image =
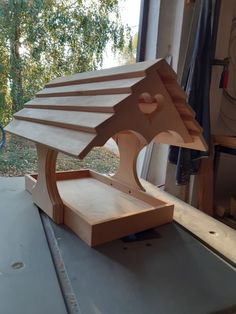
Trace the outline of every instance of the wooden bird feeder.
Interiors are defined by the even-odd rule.
[[[202,150],[206,150],[206,145],[202,137],[202,129],[194,119],[194,112],[186,102],[186,95],[176,82],[176,74],[163,59],[96,71],[76,74],[55,79],[48,83],[43,90],[37,93],[35,98],[25,104],[25,108],[15,114],[12,122],[6,127],[6,131],[28,139],[36,143],[38,158],[38,175],[26,175],[26,189],[32,193],[33,202],[57,223],[64,223],[89,245],[93,246],[172,221],[173,215],[173,206],[153,197],[145,192],[139,181],[136,170],[136,160],[141,149],[151,141]],[[62,172],[56,173],[56,162],[58,151],[82,159],[96,146],[102,146],[111,138],[115,139],[120,153],[120,164],[117,173],[113,176],[105,176],[89,170]]]

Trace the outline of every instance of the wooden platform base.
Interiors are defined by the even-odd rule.
[[[147,193],[140,190],[132,189],[110,177],[99,174],[89,170],[62,172],[57,173],[57,184],[58,190],[64,205],[64,224],[70,228],[82,239],[89,245],[93,246],[116,239],[134,233],[171,222],[173,218],[173,206],[155,198]],[[26,175],[26,189],[31,192],[37,180],[37,175]]]

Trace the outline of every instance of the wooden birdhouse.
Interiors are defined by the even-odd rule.
[[[43,90],[37,93],[34,99],[26,103],[24,109],[16,113],[13,120],[5,129],[9,132],[24,137],[36,143],[38,158],[38,175],[26,175],[26,189],[32,193],[33,202],[57,223],[63,223],[69,227],[87,243],[92,246],[166,223],[171,222],[173,217],[173,206],[153,197],[145,192],[138,178],[136,170],[136,162],[138,154],[143,147],[152,141],[201,150],[206,150],[206,145],[202,137],[202,129],[194,119],[194,112],[186,102],[186,95],[176,82],[176,75],[169,65],[163,60],[155,60],[103,70],[76,74],[70,76],[57,78],[48,83]],[[113,176],[106,176],[90,170],[73,171],[56,173],[56,162],[58,151],[82,159],[96,146],[102,146],[111,138],[115,139],[120,153],[120,164],[117,173]]]

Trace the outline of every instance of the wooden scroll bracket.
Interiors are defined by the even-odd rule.
[[[116,142],[117,143],[120,155],[120,162],[119,167],[117,173],[112,177],[116,180],[133,188],[140,190],[145,191],[140,182],[138,178],[136,165],[137,161],[138,155],[142,148],[147,144],[145,140],[140,136],[136,133],[129,131],[124,131],[126,132],[121,132],[117,134],[113,137]]]
[[[34,187],[32,191],[32,197],[33,201],[36,205],[44,210],[50,218],[51,217],[57,224],[63,223],[63,203],[60,196],[57,188],[56,177],[56,161],[58,152],[54,150],[50,149],[43,145],[37,144],[38,164],[38,173],[37,182]]]

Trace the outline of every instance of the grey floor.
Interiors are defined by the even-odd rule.
[[[140,241],[128,242],[119,240],[91,249],[69,230],[65,227],[55,225],[43,215],[40,215],[36,207],[32,205],[30,195],[24,191],[24,178],[0,178],[0,314],[16,313],[29,314],[39,313],[50,314],[70,313],[93,314],[205,314],[221,313],[236,314],[236,273],[234,269],[220,259],[207,249],[198,241],[175,224],[159,227],[154,234],[154,239],[147,234],[147,240],[142,237]]]

